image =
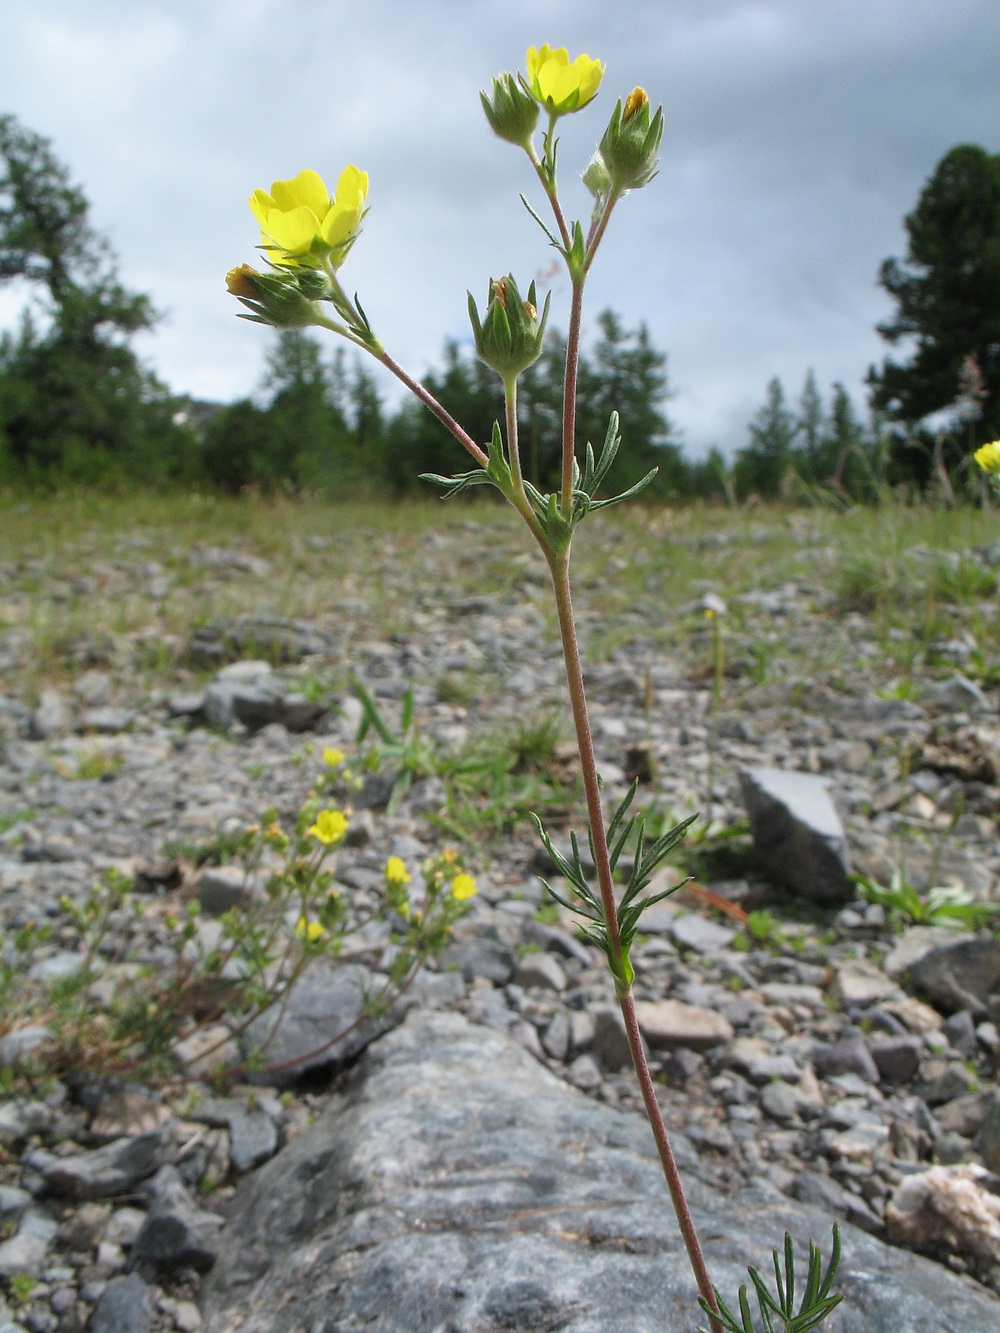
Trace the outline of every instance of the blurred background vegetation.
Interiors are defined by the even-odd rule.
[[[434,418],[416,403],[387,406],[366,363],[295,329],[275,335],[262,383],[252,397],[225,405],[175,395],[139,360],[130,339],[159,318],[146,296],[123,287],[107,243],[89,225],[87,200],[45,141],[9,116],[0,116],[0,280],[28,282],[35,294],[15,332],[0,336],[0,488],[8,490],[195,488],[326,497],[402,496],[426,490],[420,472],[449,473],[464,462],[460,449]],[[931,175],[907,221],[908,253],[883,262],[879,277],[897,312],[878,332],[904,355],[869,370],[869,402],[859,407],[840,383],[823,393],[811,370],[797,393],[773,378],[741,448],[728,458],[717,448],[697,460],[686,456],[664,407],[670,396],[666,353],[652,345],[646,327],[627,328],[611,309],[598,316],[599,336],[581,360],[578,423],[581,437],[601,441],[611,410],[620,412],[625,443],[610,484],[622,490],[655,465],[660,469],[651,493],[661,499],[715,498],[733,505],[753,498],[876,504],[887,494],[985,502],[985,481],[968,467],[972,450],[1000,434],[1000,157],[972,144],[949,151]],[[542,356],[522,379],[520,398],[525,473],[544,490],[557,485],[564,344],[553,332]],[[467,348],[451,342],[425,382],[446,408],[483,442],[502,413],[499,383]]]

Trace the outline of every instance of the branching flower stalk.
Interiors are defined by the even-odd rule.
[[[357,298],[348,300],[336,273],[358,235],[369,181],[355,166],[345,168],[331,197],[315,172],[303,172],[251,197],[270,271],[261,274],[247,265],[231,271],[226,282],[250,313],[244,317],[281,328],[313,324],[339,333],[380,361],[433,413],[474,461],[472,470],[452,476],[427,476],[450,496],[473,486],[492,485],[519,512],[546,560],[551,577],[586,799],[589,846],[598,881],[596,893],[585,872],[575,834],[570,858],[563,855],[533,815],[541,840],[569,888],[549,893],[582,918],[581,933],[604,952],[612,975],[643,1100],[710,1332],[754,1333],[744,1288],[740,1289],[741,1331],[713,1288],[657,1098],[636,1015],[630,954],[642,912],[682,886],[646,894],[654,874],[683,836],[690,819],[647,843],[643,816],[629,814],[637,783],[606,824],[571,595],[570,556],[573,531],[587,513],[632,497],[652,480],[655,470],[622,494],[596,498],[621,446],[616,412],[598,452],[589,441],[579,457],[576,438],[576,404],[585,284],[615,207],[629,191],[645,186],[656,174],[663,123],[662,107],[653,112],[646,92],[638,87],[618,103],[582,180],[594,199],[589,224],[569,220],[557,192],[558,120],[587,106],[597,94],[605,70],[600,61],[545,45],[527,52],[526,74],[502,73],[480,97],[486,118],[497,136],[524,150],[554,215],[554,233],[522,195],[522,202],[562,258],[572,286],[565,364],[560,487],[546,495],[524,478],[519,455],[517,379],[541,354],[550,298],[539,311],[534,282],[523,297],[512,275],[491,280],[483,316],[470,293],[469,308],[477,354],[503,381],[505,430],[497,422],[485,447],[476,442],[421,383],[408,374],[380,345]],[[823,1282],[810,1280],[800,1312],[792,1314],[791,1268],[784,1288],[775,1263],[779,1298],[768,1296],[755,1269],[750,1270],[767,1332],[772,1312],[784,1320],[788,1333],[804,1333],[840,1300],[828,1293],[837,1267],[833,1261]],[[614,877],[627,845],[631,850],[631,870],[617,898]],[[540,154],[533,139],[542,112],[548,117]],[[791,1265],[791,1242],[786,1238],[786,1261]]]

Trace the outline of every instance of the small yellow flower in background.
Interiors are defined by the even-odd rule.
[[[580,109],[589,103],[597,93],[604,71],[603,63],[583,53],[570,63],[567,48],[554,49],[544,44],[541,48],[529,47],[526,58],[528,81],[532,93],[542,105],[555,114],[566,114]]]
[[[1000,439],[981,446],[974,454],[975,460],[982,470],[991,475],[1000,475]]]
[[[458,853],[453,849],[449,848],[445,848],[442,853],[442,859],[448,863],[455,862],[458,858]]]
[[[334,748],[324,748],[322,755],[322,759],[324,764],[331,767],[335,767],[339,765],[344,761],[345,755],[341,750]]]
[[[451,884],[451,896],[457,901],[464,901],[475,895],[478,891],[475,879],[470,875],[464,872],[457,875]]]
[[[352,165],[342,171],[333,197],[316,171],[304,170],[293,179],[274,181],[270,193],[256,189],[248,202],[261,227],[262,244],[272,263],[293,267],[301,265],[312,267],[329,256],[335,268],[342,262],[355,238],[364,214],[368,183],[368,175]],[[238,284],[238,269],[231,275]]]
[[[386,880],[392,885],[404,885],[412,881],[412,877],[408,872],[402,859],[397,856],[390,856],[386,862],[385,871]]]
[[[317,921],[308,921],[304,916],[299,918],[296,927],[296,935],[308,943],[314,943],[325,935],[324,927]]]
[[[325,845],[330,846],[338,844],[344,839],[348,826],[348,821],[346,817],[341,811],[334,809],[323,809],[317,815],[315,823],[308,827],[306,832]]]

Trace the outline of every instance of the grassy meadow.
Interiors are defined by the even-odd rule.
[[[543,623],[553,630],[544,565],[513,513],[493,503],[324,504],[301,500],[141,494],[119,497],[78,494],[45,499],[0,499],[0,634],[6,693],[30,705],[44,684],[65,684],[106,647],[136,693],[199,682],[198,671],[183,665],[183,649],[195,627],[224,616],[261,615],[317,621],[339,642],[339,669],[349,668],[354,649],[369,641],[418,637],[428,618],[473,597],[495,599],[499,611],[531,603]],[[639,642],[655,656],[678,655],[696,671],[707,666],[706,626],[696,608],[697,598],[710,590],[732,604],[725,620],[725,667],[732,703],[744,689],[776,675],[838,674],[864,669],[878,686],[904,695],[954,663],[941,645],[959,643],[962,670],[989,685],[999,675],[993,542],[1000,541],[998,518],[992,510],[891,506],[845,512],[764,506],[747,511],[713,507],[666,508],[635,505],[592,516],[579,532],[574,549],[576,598],[585,653],[592,662],[606,659],[622,644]],[[791,596],[798,613],[776,615],[769,599]]]

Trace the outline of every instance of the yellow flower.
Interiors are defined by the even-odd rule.
[[[335,767],[339,765],[344,761],[345,755],[341,750],[334,748],[324,748],[322,755],[323,763],[331,767]]]
[[[1000,439],[984,445],[975,452],[974,457],[978,465],[987,473],[993,475],[1000,474]]]
[[[324,927],[318,922],[314,921],[310,922],[304,916],[299,918],[296,927],[296,935],[308,943],[314,943],[325,935]]]
[[[478,891],[475,879],[470,875],[464,872],[457,875],[451,884],[451,896],[457,901],[464,901],[475,895]]]
[[[270,194],[258,188],[250,198],[249,204],[261,227],[263,247],[274,264],[315,267],[328,256],[334,269],[343,261],[358,232],[365,210],[369,176],[351,164],[342,171],[333,197],[316,171],[304,170],[291,180],[278,180],[272,184]]]
[[[346,816],[340,811],[335,809],[323,809],[317,815],[315,823],[308,827],[306,832],[325,845],[332,846],[340,843],[346,834],[348,823]]]
[[[390,856],[386,862],[385,871],[386,880],[392,885],[404,885],[412,881],[412,877],[408,872],[402,859],[397,856]]]
[[[602,63],[582,53],[571,63],[566,48],[553,49],[544,44],[540,49],[529,47],[526,58],[528,81],[532,93],[541,104],[554,114],[563,114],[579,110],[590,102],[597,93],[604,71]]]

